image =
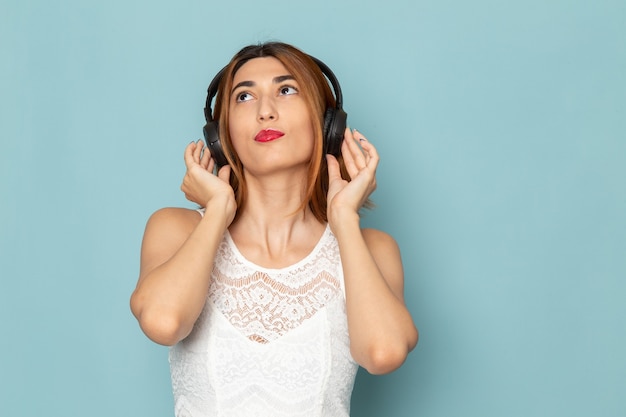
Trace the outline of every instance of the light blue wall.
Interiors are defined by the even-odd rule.
[[[451,417],[626,416],[626,10],[624,1],[527,1],[395,0],[373,3],[354,0],[292,1],[190,1],[174,2],[130,0],[86,1],[3,0],[0,6],[0,213],[0,416],[172,416],[166,348],[151,344],[140,332],[128,309],[128,299],[137,278],[140,241],[148,214],[165,205],[188,205],[178,188],[184,171],[182,151],[187,142],[200,137],[205,89],[213,74],[243,45],[273,38],[292,43],[330,64],[342,83],[350,125],[360,129],[377,145],[382,156],[376,200],[378,207],[364,223],[389,231],[399,240],[405,261],[407,302],[421,331],[421,342],[400,371],[380,378],[359,372],[353,399],[353,415]]]

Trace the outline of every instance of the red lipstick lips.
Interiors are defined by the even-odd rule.
[[[255,141],[260,142],[269,142],[279,138],[283,136],[285,134],[284,133],[278,130],[270,129],[266,129],[259,131],[255,137]]]

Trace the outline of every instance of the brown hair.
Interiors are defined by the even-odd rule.
[[[324,115],[327,108],[335,107],[335,98],[324,75],[319,67],[309,55],[290,45],[278,42],[269,42],[245,47],[235,55],[227,66],[218,88],[213,119],[218,121],[220,141],[231,169],[230,183],[234,190],[238,209],[236,217],[240,214],[240,208],[246,204],[247,188],[242,163],[233,148],[229,130],[229,110],[230,94],[235,74],[246,62],[254,58],[273,57],[280,61],[299,84],[301,94],[314,121],[313,125],[315,140],[312,157],[309,163],[304,198],[298,210],[304,210],[307,204],[318,221],[327,222],[328,169],[323,149],[323,131]],[[349,179],[343,160],[338,157],[343,179]]]

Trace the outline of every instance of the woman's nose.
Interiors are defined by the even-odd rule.
[[[259,121],[265,121],[276,120],[278,116],[276,109],[270,99],[263,99],[259,101],[258,117],[257,115]]]

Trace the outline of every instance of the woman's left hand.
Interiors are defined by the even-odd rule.
[[[327,210],[328,220],[331,224],[341,216],[352,213],[356,214],[376,187],[376,169],[380,158],[375,148],[360,132],[346,129],[341,149],[343,160],[351,181],[344,180],[341,176],[339,163],[333,155],[327,155],[329,179],[329,188],[327,198]]]

